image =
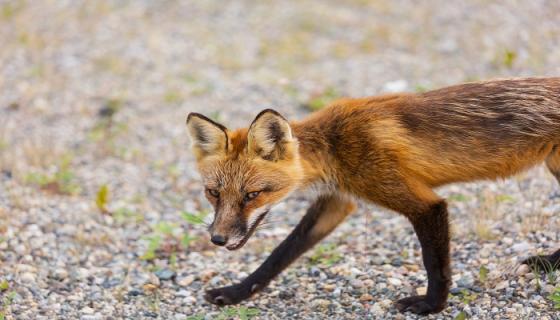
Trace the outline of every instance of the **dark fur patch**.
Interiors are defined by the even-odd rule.
[[[205,144],[209,142],[208,139],[208,138],[204,133],[204,129],[199,126],[194,126],[195,134],[197,141],[201,144]]]
[[[268,137],[276,144],[277,144],[283,140],[285,135],[280,125],[277,121],[272,121],[269,123],[268,130]]]

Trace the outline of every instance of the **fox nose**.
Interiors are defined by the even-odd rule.
[[[227,239],[225,236],[221,235],[212,235],[211,238],[211,242],[216,245],[220,246],[224,246],[226,244],[227,240]]]

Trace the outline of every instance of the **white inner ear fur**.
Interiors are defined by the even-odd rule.
[[[249,140],[250,148],[253,152],[257,152],[264,156],[272,153],[277,148],[279,143],[291,142],[293,139],[291,128],[288,122],[284,119],[275,114],[269,113],[261,116],[251,127],[249,131]]]
[[[191,140],[192,147],[197,148],[207,154],[212,154],[220,152],[225,152],[227,141],[227,137],[223,130],[212,123],[200,118],[193,117],[188,124],[189,133]]]

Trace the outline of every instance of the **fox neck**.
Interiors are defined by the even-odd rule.
[[[323,185],[331,186],[336,184],[332,170],[332,165],[333,161],[331,153],[329,151],[329,144],[325,138],[325,134],[318,126],[311,126],[303,122],[294,122],[290,124],[294,135],[298,141],[299,160],[301,165],[302,173],[299,185],[299,189],[304,189],[312,186]]]

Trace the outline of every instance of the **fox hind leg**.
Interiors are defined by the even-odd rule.
[[[556,145],[553,149],[551,153],[548,157],[546,161],[546,164],[549,170],[557,180],[559,184],[560,182],[560,145]]]
[[[530,257],[521,263],[526,264],[532,268],[540,271],[549,272],[560,268],[560,250],[558,250],[550,255],[534,256]],[[546,164],[549,170],[560,184],[560,145],[557,145],[553,150],[546,160]]]

